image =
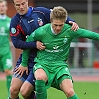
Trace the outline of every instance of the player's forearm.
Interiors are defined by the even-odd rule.
[[[22,66],[26,67],[27,65],[28,67],[28,60],[30,51],[29,47],[28,49],[23,50],[22,57],[22,64],[21,62]],[[26,43],[32,42],[33,40],[33,39],[32,35],[31,35],[27,37]]]
[[[30,50],[28,49],[29,50],[24,50],[22,54],[22,60],[21,65],[25,67],[29,66],[28,65],[28,61],[29,55]]]
[[[12,37],[11,40],[12,38],[12,42],[15,48],[24,49],[26,49],[31,48],[29,49],[33,48],[36,48],[36,42],[35,41],[33,42],[27,42],[20,39],[17,39],[17,37]]]
[[[75,32],[73,34],[76,35],[76,39],[77,37],[89,38],[89,39],[93,39],[93,40],[99,40],[99,34],[95,32],[89,30],[83,29],[82,28],[78,29],[78,31]],[[76,34],[76,33],[78,33]]]

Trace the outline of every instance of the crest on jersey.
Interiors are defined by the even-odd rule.
[[[66,35],[63,41],[65,45],[65,43],[66,43],[68,39],[67,40]]]
[[[16,29],[15,28],[11,28],[12,35],[13,34],[17,33],[16,32]]]
[[[41,25],[42,27],[43,23],[42,19],[38,18],[38,23],[40,27]]]

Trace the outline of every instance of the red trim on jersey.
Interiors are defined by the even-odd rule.
[[[20,25],[17,25],[16,29],[16,33],[12,34],[14,33],[10,32],[10,36],[16,36],[20,33],[21,33],[25,36],[26,36],[23,30]]]

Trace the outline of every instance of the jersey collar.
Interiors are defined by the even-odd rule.
[[[6,19],[6,15],[0,15],[0,19],[5,20]]]
[[[29,17],[33,9],[33,7],[29,7],[28,10],[28,12],[23,16],[28,17]]]

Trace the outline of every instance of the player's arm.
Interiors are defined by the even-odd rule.
[[[42,30],[39,28],[37,29],[33,32],[32,33],[29,37],[28,35],[26,42],[28,42],[40,40],[41,37],[42,39],[42,32],[41,34]],[[22,61],[21,65],[25,67],[28,65],[28,61],[30,50],[31,49],[25,49],[24,51],[23,49],[22,57]],[[41,50],[45,49],[45,45],[42,43],[41,42],[38,49]]]
[[[15,71],[15,73],[18,74],[16,75],[21,77],[26,70],[26,74],[28,75],[28,62],[29,54],[31,49],[24,49],[23,51],[22,58],[22,62],[19,66]],[[40,50],[46,49],[45,48],[45,47],[42,42],[37,41],[37,44],[36,42],[37,46],[36,44],[37,48]],[[28,35],[26,42],[34,42],[35,35],[34,37],[33,34],[34,36],[34,31],[29,37]],[[40,32],[39,31],[39,33],[40,33]]]
[[[31,49],[25,49],[23,50],[23,54],[22,54],[22,63],[19,65],[19,67],[15,69],[14,74],[17,74],[17,76],[22,77],[23,73],[26,72],[26,74],[28,75],[28,58],[29,58],[29,54]],[[26,42],[30,42],[33,41],[31,36],[29,38],[28,37]],[[29,38],[31,38],[29,39]]]
[[[80,28],[76,31],[70,31],[70,34],[72,38],[86,38],[94,40],[99,40],[99,34],[95,32],[85,29],[81,28]]]
[[[17,18],[13,18],[11,21],[10,26],[10,34],[12,42],[15,48],[23,49],[32,48],[36,48],[36,42],[27,42],[25,41],[26,37],[25,33],[24,32],[20,25],[17,24],[17,20],[14,20]]]

